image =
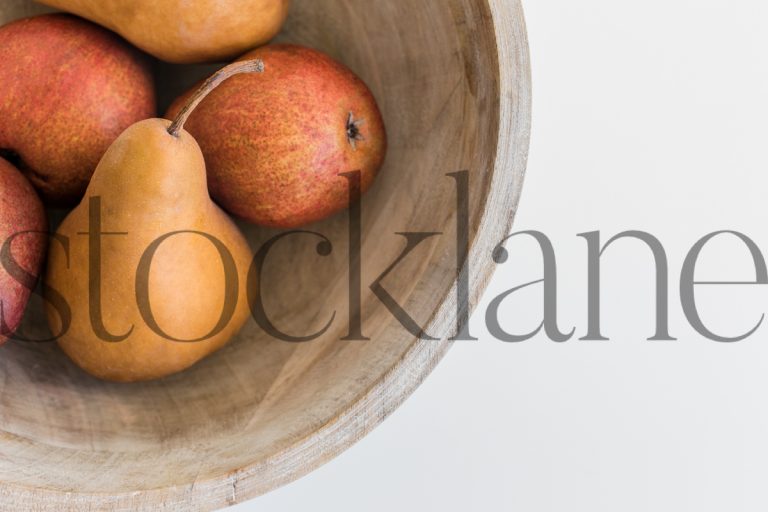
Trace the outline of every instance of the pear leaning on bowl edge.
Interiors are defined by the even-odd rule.
[[[235,73],[263,72],[263,62],[255,60],[228,66],[209,78],[174,121],[148,119],[132,125],[111,145],[96,169],[83,201],[69,214],[57,231],[57,240],[68,239],[68,252],[61,243],[51,245],[45,284],[63,296],[68,306],[46,304],[49,325],[61,348],[79,367],[101,379],[125,382],[152,380],[182,371],[225,345],[240,329],[249,316],[246,286],[252,251],[234,222],[211,200],[207,189],[205,162],[196,140],[182,128],[188,115],[210,91]]]
[[[350,174],[359,171],[360,194],[367,193],[383,165],[387,148],[387,136],[382,115],[371,90],[351,69],[321,51],[293,44],[272,44],[247,52],[239,61],[260,59],[271,71],[262,77],[247,75],[237,77],[216,90],[190,117],[186,126],[201,146],[207,162],[210,192],[215,200],[229,213],[255,224],[276,228],[297,228],[322,220],[350,206]],[[174,117],[193,94],[194,88],[177,99],[167,112],[166,117]]]
[[[37,0],[41,3],[73,13],[98,23],[121,35],[136,46],[162,60],[175,63],[195,63],[223,61],[267,42],[277,34],[286,20],[290,0],[196,0],[192,2],[184,0]]]

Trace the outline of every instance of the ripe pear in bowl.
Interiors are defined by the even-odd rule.
[[[35,286],[45,255],[47,223],[43,205],[29,181],[9,162],[0,157],[0,245],[0,309],[0,343],[4,343],[14,332],[20,324],[31,293]]]
[[[295,45],[277,44],[262,47],[244,55],[240,60],[263,59],[267,72],[264,76],[244,75],[236,77],[219,87],[190,117],[186,126],[200,144],[208,165],[209,185],[213,198],[230,213],[256,224],[280,228],[293,228],[321,220],[349,206],[350,180],[339,174],[360,171],[360,188],[363,193],[369,189],[384,160],[387,144],[386,132],[380,111],[372,94],[364,82],[345,66],[319,51]],[[175,101],[166,115],[174,116],[191,95],[192,90]]]
[[[42,3],[89,19],[118,33],[136,46],[162,60],[173,63],[200,63],[226,60],[267,42],[279,32],[288,14],[290,0],[46,0],[38,0]]]
[[[220,71],[200,90],[174,122],[153,118],[132,125],[112,144],[97,167],[84,199],[60,225],[56,237],[68,240],[68,252],[58,243],[49,253],[46,284],[63,296],[69,307],[55,307],[52,300],[46,305],[49,324],[63,351],[84,370],[96,377],[112,381],[129,382],[157,379],[183,370],[225,345],[238,332],[250,314],[246,290],[252,253],[245,239],[231,219],[209,198],[204,158],[194,138],[183,129],[185,117],[206,94],[231,73],[262,71],[261,63],[246,62]]]
[[[156,115],[154,86],[147,57],[131,47],[118,36],[88,21],[64,14],[52,14],[22,19],[0,27],[0,150],[0,154],[16,165],[33,184],[47,203],[64,206],[75,204],[81,197],[95,168],[108,146],[122,131],[135,122]]]

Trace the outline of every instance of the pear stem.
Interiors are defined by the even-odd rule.
[[[257,59],[245,61],[236,62],[225,67],[220,70],[207,79],[203,85],[198,89],[184,106],[171,124],[168,129],[168,133],[177,138],[186,121],[194,110],[204,98],[224,81],[235,75],[245,73],[261,73],[265,70],[263,60]]]

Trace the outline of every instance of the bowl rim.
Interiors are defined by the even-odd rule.
[[[400,406],[430,374],[454,343],[445,338],[438,341],[418,341],[413,343],[396,364],[353,401],[349,407],[320,428],[269,458],[216,477],[194,482],[187,486],[173,486],[134,492],[98,494],[56,491],[0,482],[0,497],[25,506],[33,504],[42,510],[111,509],[127,507],[131,509],[172,509],[191,504],[203,510],[211,510],[247,501],[301,478],[333,459],[364,437]],[[494,266],[481,264],[511,231],[524,182],[530,138],[532,101],[529,47],[521,0],[482,0],[491,14],[491,26],[496,43],[495,66],[499,73],[499,121],[491,183],[483,203],[498,205],[492,209],[485,207],[462,272],[469,271],[471,295],[469,299],[470,312],[475,309],[495,270]],[[456,322],[456,302],[450,293],[437,307],[425,330],[429,332],[448,332]]]

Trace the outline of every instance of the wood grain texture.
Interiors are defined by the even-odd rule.
[[[492,250],[510,230],[523,182],[530,127],[530,81],[527,42],[520,0],[386,0],[295,0],[287,27],[279,39],[308,45],[326,51],[355,70],[370,86],[379,101],[390,136],[390,150],[384,171],[363,203],[363,294],[364,332],[372,340],[363,342],[338,341],[347,333],[347,218],[344,213],[310,228],[330,238],[334,249],[329,256],[317,255],[318,237],[289,237],[273,249],[264,271],[265,304],[276,326],[292,334],[306,334],[322,327],[335,311],[335,323],[323,337],[308,344],[291,344],[272,339],[251,322],[230,346],[185,373],[156,382],[125,386],[101,382],[84,375],[51,344],[9,343],[0,350],[0,502],[3,508],[46,510],[212,510],[257,496],[302,476],[340,453],[380,423],[422,382],[449,347],[456,319],[455,182],[444,174],[470,169],[470,258],[465,268],[471,284],[470,308],[476,304],[494,269]],[[437,341],[416,341],[367,288],[404,249],[403,231],[442,232],[417,248],[382,284]],[[158,65],[161,97],[168,98],[208,72],[209,68]],[[10,0],[0,5],[0,20],[6,21],[38,11],[26,0]],[[255,249],[277,232],[242,225]],[[33,303],[25,333],[45,333],[38,313],[39,303]]]

